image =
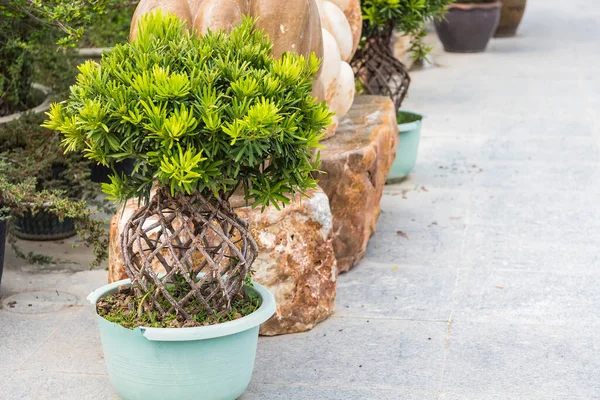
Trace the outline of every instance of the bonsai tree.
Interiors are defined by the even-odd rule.
[[[83,27],[90,22],[92,18],[101,14],[107,5],[120,0],[50,0],[46,1],[34,0],[0,0],[0,116],[27,109],[38,104],[32,104],[33,96],[31,87],[36,55],[42,53],[47,56],[48,44],[56,42],[63,47],[73,46],[79,39],[83,33]]]
[[[228,201],[237,190],[256,207],[283,207],[296,194],[317,186],[312,174],[319,167],[319,156],[314,154],[324,129],[330,122],[331,114],[325,103],[318,103],[311,95],[313,80],[319,68],[318,58],[285,53],[279,60],[271,57],[272,45],[265,34],[254,27],[254,20],[247,18],[229,34],[219,31],[197,36],[176,17],[158,12],[143,17],[138,26],[138,35],[131,43],[118,45],[104,56],[99,66],[89,61],[80,67],[80,74],[67,102],[52,105],[46,126],[64,133],[63,145],[67,151],[79,151],[98,163],[114,167],[116,161],[131,160],[135,166],[131,175],[113,173],[102,189],[113,199],[120,202],[139,197],[142,206],[129,218],[121,235],[121,254],[135,293],[138,323],[146,316],[157,326],[194,326],[203,322],[206,315],[226,315],[240,294],[258,251],[246,222],[237,216]],[[160,275],[154,271],[153,262],[161,265],[167,273]]]
[[[423,58],[431,50],[421,41],[425,34],[423,26],[428,19],[441,17],[444,13],[447,5],[455,0],[361,0],[361,7],[363,18],[363,25],[362,36],[359,48],[353,57],[352,64],[361,88],[370,94],[385,95],[391,97],[398,109],[408,90],[410,79],[406,68],[394,55],[392,45],[394,29],[404,35],[409,35],[415,38],[411,48],[417,58]]]

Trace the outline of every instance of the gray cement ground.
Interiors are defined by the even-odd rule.
[[[595,114],[600,102],[597,63],[600,59],[600,11],[591,0],[531,0],[518,38],[494,40],[485,55],[438,55],[438,68],[413,73],[413,83],[406,107],[426,114],[419,162],[411,181],[386,188],[378,230],[370,243],[366,260],[339,278],[338,312],[309,333],[261,339],[253,381],[243,399],[379,399],[600,399],[599,291],[598,244],[600,237],[600,188],[599,123]],[[105,271],[89,271],[80,266],[47,270],[25,266],[10,256],[3,283],[3,308],[0,312],[0,399],[115,399],[106,375],[92,308],[83,301],[90,290],[106,281]],[[71,251],[70,258],[85,260],[84,252],[71,250],[67,243],[53,246],[54,252]],[[11,309],[7,301],[17,301]]]

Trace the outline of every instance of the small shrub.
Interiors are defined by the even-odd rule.
[[[49,43],[53,44],[57,43],[63,47],[74,46],[83,34],[83,28],[93,18],[101,14],[107,6],[113,3],[117,4],[120,0],[44,0],[0,0],[0,116],[31,108],[32,104],[31,84],[34,71],[34,62],[40,53],[47,53]]]

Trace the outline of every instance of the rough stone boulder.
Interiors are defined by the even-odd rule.
[[[368,240],[374,232],[380,212],[380,203],[386,178],[396,155],[398,140],[398,132],[394,104],[389,98],[377,96],[357,96],[353,106],[341,122],[334,136],[322,142],[326,148],[321,151],[322,165],[320,169],[327,173],[318,175],[319,184],[328,196],[333,217],[334,246],[339,271],[348,271],[364,257]]]
[[[262,214],[260,208],[244,207],[236,207],[236,212],[249,222],[252,233],[259,247],[259,254],[253,266],[254,274],[253,279],[271,290],[277,301],[277,313],[261,327],[261,335],[273,335],[308,331],[335,311],[335,302],[337,268],[332,241],[332,218],[327,197],[321,189],[310,191],[308,198],[298,196],[294,201],[280,211],[268,206]],[[124,218],[113,217],[111,224],[109,270],[109,282],[127,278],[120,254],[118,239],[127,217],[131,215],[137,205],[137,201],[131,201],[124,210]],[[157,265],[155,270],[162,268]]]

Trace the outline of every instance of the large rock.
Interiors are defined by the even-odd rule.
[[[355,93],[354,73],[349,63],[358,46],[362,28],[362,18],[359,0],[170,0],[141,0],[133,16],[130,35],[133,40],[137,34],[137,23],[140,17],[157,9],[174,14],[197,32],[204,33],[208,30],[230,30],[242,21],[243,14],[256,18],[256,25],[268,35],[273,42],[273,56],[280,57],[283,52],[297,52],[306,56],[313,52],[323,60],[315,84],[313,94],[321,100],[325,100],[330,108],[336,113],[331,127],[326,131],[328,135],[333,135],[338,121],[348,110],[352,103]]]
[[[380,212],[380,203],[386,178],[396,155],[398,140],[398,131],[394,104],[389,98],[377,96],[357,96],[353,106],[340,124],[334,137],[322,142],[326,149],[321,150],[322,170],[327,173],[318,175],[321,186],[329,198],[333,218],[334,246],[339,271],[347,271],[364,257],[368,240],[374,232]]]
[[[262,215],[259,210],[246,207],[237,209],[238,214],[250,223],[252,233],[259,246],[259,255],[253,266],[255,273],[253,279],[271,289],[277,301],[277,313],[261,327],[261,334],[266,335],[301,332],[310,329],[333,313],[335,308],[335,302],[337,267],[332,241],[332,218],[327,196],[320,189],[311,193],[309,199],[298,197],[294,203],[279,211],[269,206]]]
[[[268,206],[262,214],[260,208],[242,207],[236,208],[236,212],[249,222],[253,236],[259,247],[259,254],[253,266],[254,274],[253,279],[269,288],[277,300],[277,313],[261,327],[261,335],[273,335],[306,331],[310,329],[333,313],[335,308],[337,266],[332,243],[332,219],[327,196],[319,189],[309,192],[309,198],[299,197],[280,211]],[[111,224],[109,271],[109,282],[127,278],[122,261],[118,244],[118,238],[127,218],[137,206],[137,202],[133,201],[124,209],[124,218],[113,217]],[[161,267],[157,264],[155,270],[160,271]]]

